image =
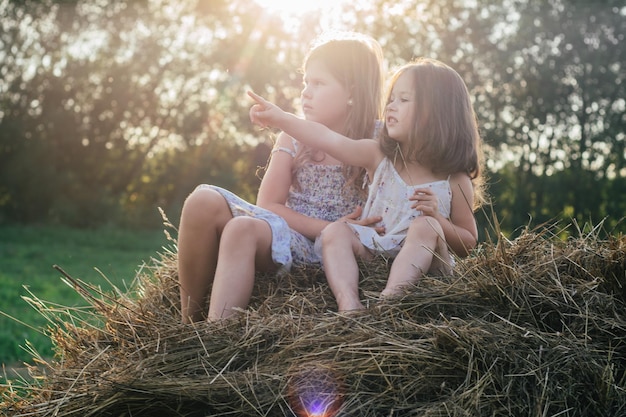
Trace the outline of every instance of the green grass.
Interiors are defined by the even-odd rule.
[[[171,247],[162,231],[134,231],[114,229],[82,230],[45,226],[0,226],[0,311],[17,319],[26,325],[0,314],[0,364],[11,364],[17,362],[30,362],[33,356],[23,349],[27,341],[45,358],[53,355],[50,339],[40,331],[45,328],[47,321],[39,312],[28,304],[22,297],[29,296],[29,291],[40,300],[74,307],[88,304],[74,290],[62,281],[62,274],[52,267],[56,264],[73,277],[98,286],[107,291],[111,289],[109,281],[118,288],[125,289],[131,284],[142,264],[150,262],[150,258],[158,256],[164,246]]]

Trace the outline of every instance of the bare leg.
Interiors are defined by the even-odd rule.
[[[393,262],[386,287],[381,294],[381,296],[386,296],[398,293],[401,287],[409,284],[416,283],[422,275],[430,270],[434,256],[442,256],[445,260],[449,254],[445,243],[443,231],[438,221],[431,217],[419,217],[412,221],[409,227],[406,239],[404,244],[398,255]]]
[[[178,240],[178,270],[180,290],[182,321],[186,323],[192,321],[198,321],[202,319],[206,300],[213,280],[217,260],[220,236],[225,225],[233,218],[225,199],[217,191],[206,188],[193,190],[184,203],[180,220]]]
[[[221,236],[218,259],[209,306],[208,320],[215,320],[228,317],[235,313],[233,307],[245,308],[248,304],[253,290],[256,271],[270,271],[276,269],[271,257],[272,233],[269,224],[263,220],[245,216],[233,218],[225,227]]]
[[[356,256],[367,258],[369,254],[351,228],[345,223],[338,222],[329,224],[322,232],[321,236],[322,242],[322,253],[326,278],[338,304],[339,312],[361,309],[365,308],[360,300],[358,287],[359,273]]]

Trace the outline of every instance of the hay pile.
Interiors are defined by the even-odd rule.
[[[38,379],[24,388],[5,387],[0,411],[14,416],[292,416],[417,416],[626,416],[626,237],[602,239],[593,234],[561,241],[548,230],[524,232],[517,240],[488,243],[457,265],[454,277],[427,277],[400,299],[380,302],[375,298],[385,282],[388,266],[383,260],[362,265],[363,298],[370,304],[366,314],[344,316],[334,313],[337,308],[320,269],[297,270],[285,277],[260,276],[251,307],[236,318],[215,324],[180,325],[175,252],[167,251],[140,275],[132,290],[106,294],[68,277],[90,304],[91,309],[66,309],[34,300],[51,324],[49,330],[58,355],[43,371],[32,368]]]

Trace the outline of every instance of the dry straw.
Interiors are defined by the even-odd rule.
[[[561,241],[552,227],[525,231],[513,242],[504,238],[484,244],[468,258],[459,261],[452,276],[424,278],[397,300],[378,301],[377,295],[384,285],[389,265],[382,259],[362,266],[362,296],[369,308],[359,315],[340,315],[320,269],[299,269],[286,276],[259,276],[250,307],[234,318],[218,323],[180,324],[175,250],[166,250],[139,273],[131,290],[104,292],[68,275],[66,279],[90,304],[82,309],[51,305],[34,297],[29,300],[49,321],[49,334],[56,348],[56,358],[31,369],[35,379],[5,384],[0,412],[13,416],[319,416],[626,416],[626,238],[617,235],[601,239],[597,230]]]

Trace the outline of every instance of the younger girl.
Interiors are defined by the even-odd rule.
[[[250,111],[252,122],[279,128],[306,144],[317,148],[348,164],[365,168],[370,181],[368,198],[363,210],[363,216],[381,215],[386,234],[379,234],[373,229],[338,221],[325,228],[320,239],[325,273],[341,312],[365,308],[359,298],[357,257],[366,258],[379,254],[395,257],[383,296],[395,294],[402,287],[415,282],[426,272],[450,272],[452,261],[449,248],[459,256],[466,256],[477,243],[477,227],[473,212],[480,200],[482,150],[476,119],[466,85],[457,73],[447,65],[433,59],[420,59],[401,68],[393,77],[385,112],[385,125],[380,141],[372,139],[353,141],[312,121],[305,121],[285,112],[252,92],[248,94],[257,102]]]
[[[209,185],[201,185],[185,200],[180,221],[178,243],[178,269],[183,322],[196,321],[208,316],[209,320],[228,317],[238,308],[245,308],[251,296],[256,271],[272,271],[289,268],[292,263],[319,263],[320,259],[313,249],[314,240],[325,226],[342,217],[346,221],[356,221],[364,198],[361,184],[364,173],[356,168],[345,166],[331,156],[299,144],[282,132],[278,138],[257,196],[257,206],[250,204],[224,189]],[[327,39],[313,47],[306,58],[304,66],[304,88],[301,94],[302,107],[305,118],[348,137],[357,139],[371,135],[382,111],[382,52],[378,43],[368,37],[356,34]],[[367,225],[381,220],[363,217],[358,224]],[[205,305],[210,292],[208,315]]]

